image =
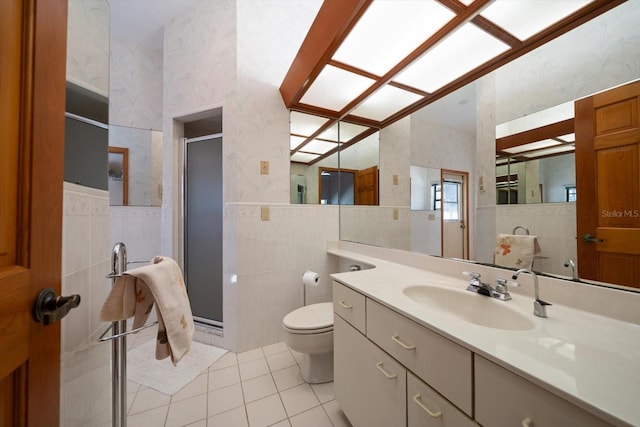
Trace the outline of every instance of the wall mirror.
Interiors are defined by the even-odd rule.
[[[478,206],[472,206],[471,241],[471,258],[479,262],[493,262],[496,233],[511,233],[515,225],[524,225],[541,238],[542,254],[534,266],[536,270],[558,276],[571,277],[571,269],[565,266],[565,261],[577,258],[575,204],[573,200],[580,197],[580,189],[573,189],[572,154],[548,156],[543,152],[512,152],[506,159],[495,160],[497,151],[495,127],[533,114],[640,78],[640,27],[636,24],[640,19],[640,3],[626,2],[492,72],[476,83],[472,83],[416,112],[391,127],[406,128],[408,150],[403,146],[393,150],[380,150],[380,173],[383,177],[391,167],[409,176],[411,166],[465,170],[471,172],[470,201],[478,200]],[[371,223],[367,239],[359,234],[356,239],[351,228],[357,226],[346,209],[341,209],[340,239],[423,252],[410,238],[424,232],[425,224],[413,228],[414,222],[403,220],[404,204],[412,217],[420,211],[410,209],[413,198],[405,197],[393,202],[399,211],[399,220],[394,220],[391,214],[381,213],[383,221]],[[524,188],[501,196],[508,203],[512,197],[512,204],[500,204],[498,198],[498,186],[506,184],[495,177],[517,175]],[[381,130],[380,147],[399,142],[403,138],[392,134],[389,127]],[[438,117],[441,102],[456,108],[449,116],[449,122]],[[380,211],[393,211],[387,200],[381,199]],[[493,169],[492,176],[480,175],[485,164]],[[527,177],[535,176],[533,188],[524,185]],[[569,148],[572,142],[571,137],[559,138]],[[504,172],[505,162],[511,165],[512,173]],[[408,185],[404,186],[400,185],[408,194],[413,189]],[[530,204],[515,204],[515,197]],[[493,149],[487,147],[486,139],[493,141]],[[429,239],[438,239],[439,233],[431,233]],[[535,158],[525,160],[526,155]]]
[[[290,115],[290,142],[291,160],[290,167],[291,185],[290,190],[291,204],[313,204],[374,205],[378,204],[378,177],[379,157],[377,129],[352,123],[336,121],[325,117],[292,111]]]

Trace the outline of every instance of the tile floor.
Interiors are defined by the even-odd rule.
[[[173,396],[166,395],[133,382],[128,382],[128,395],[129,407],[127,423],[128,427],[177,427],[181,426],[208,427],[351,427],[333,397],[333,383],[307,385],[300,375],[301,354],[294,352],[282,342],[242,353],[227,353],[211,365],[208,369]],[[136,340],[137,346],[141,340]]]

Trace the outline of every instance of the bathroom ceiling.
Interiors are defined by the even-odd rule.
[[[158,49],[162,49],[163,43],[163,27],[173,19],[182,15],[197,3],[197,0],[110,0],[110,26],[111,36],[117,39],[144,45]]]
[[[280,88],[285,105],[291,110],[291,161],[312,164],[358,141],[461,88],[486,74],[624,2],[626,0],[420,0],[325,0]],[[463,95],[457,104],[461,106],[466,102]]]

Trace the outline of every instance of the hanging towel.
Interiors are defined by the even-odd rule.
[[[170,356],[174,366],[188,352],[194,332],[194,323],[184,281],[180,268],[176,262],[170,258],[161,256],[156,256],[149,265],[127,271],[117,278],[100,312],[100,321],[106,322],[119,321],[134,317],[133,329],[138,328],[144,325],[152,309],[155,301],[158,321],[158,329],[156,347],[156,359],[160,360]]]
[[[537,236],[531,235],[498,234],[496,240],[496,247],[494,260],[495,264],[508,267],[524,268],[531,269],[533,266],[534,257],[541,252]]]

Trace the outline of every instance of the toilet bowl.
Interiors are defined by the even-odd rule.
[[[285,340],[288,346],[293,350],[303,354],[301,370],[303,379],[309,384],[322,383],[333,381],[333,307],[332,302],[308,305],[297,309],[286,315],[283,319],[283,328],[285,332]]]

